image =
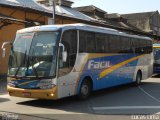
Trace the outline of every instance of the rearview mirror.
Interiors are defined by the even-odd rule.
[[[4,58],[6,55],[6,48],[2,48],[2,57]]]
[[[3,47],[6,45],[12,45],[12,42],[5,42],[3,43],[1,49],[2,47],[2,57],[4,58],[6,55],[6,48]]]
[[[64,51],[62,52],[63,62],[65,62],[67,61],[67,51]]]
[[[59,43],[60,49],[60,53],[62,54],[62,58],[63,62],[66,62],[67,60],[67,51],[65,51],[65,48],[63,44],[61,43]]]

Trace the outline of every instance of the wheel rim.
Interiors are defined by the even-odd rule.
[[[88,89],[89,91],[88,85],[82,85],[81,90],[81,94],[85,96],[88,95]]]

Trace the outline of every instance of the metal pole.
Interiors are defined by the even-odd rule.
[[[53,24],[55,24],[55,9],[56,5],[55,7],[55,1],[53,0]]]

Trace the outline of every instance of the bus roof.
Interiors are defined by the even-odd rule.
[[[142,36],[135,35],[129,34],[113,29],[103,27],[88,25],[80,23],[75,23],[77,24],[72,24],[56,25],[47,25],[39,26],[31,27],[19,30],[16,32],[19,33],[33,32],[40,31],[56,31],[61,30],[63,31],[68,29],[72,29],[83,30],[95,32],[104,33],[112,34],[117,35],[129,37],[139,38],[140,39],[144,39],[151,40],[151,38]]]

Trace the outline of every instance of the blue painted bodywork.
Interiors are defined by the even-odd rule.
[[[100,73],[106,69],[94,69],[88,70],[89,59],[87,63],[88,64],[86,64],[81,77],[79,81],[77,93],[78,95],[80,91],[80,87],[82,82],[86,76],[92,77],[91,78],[93,82],[93,91],[105,88],[107,88],[115,86],[129,83],[133,82],[134,74],[136,72],[135,70],[138,62],[138,58],[137,60],[135,60],[126,64],[127,65],[122,66],[119,68],[108,74],[104,77],[103,78],[99,78]],[[109,56],[98,58],[91,59],[89,60],[93,60],[97,62],[104,61],[109,61],[111,66],[113,66],[132,58],[136,57],[137,56],[141,54],[122,54],[120,55]]]
[[[15,80],[9,81],[8,85],[18,88],[27,89],[41,89],[37,87],[37,86],[40,81],[41,80],[32,80],[22,79],[19,79]]]
[[[135,71],[138,61],[138,59],[128,63],[111,72],[105,76],[101,78],[100,77],[100,73],[107,69],[108,68],[98,69],[94,69],[92,65],[91,69],[88,69],[89,61],[91,60],[98,63],[99,62],[107,61],[109,62],[109,66],[111,67],[115,65],[119,64],[129,59],[139,56],[141,54],[120,54],[118,55],[114,55],[102,57],[88,59],[88,60],[85,65],[83,70],[82,71],[78,84],[77,90],[77,94],[79,94],[80,90],[80,86],[82,82],[86,76],[90,76],[92,78],[93,82],[93,91],[105,88],[107,88],[115,86],[129,83],[133,82],[134,75],[136,71]],[[13,80],[8,84],[14,84],[12,85],[18,88],[27,89],[41,89],[37,87],[39,82],[42,80],[30,80],[20,79],[18,80]]]

